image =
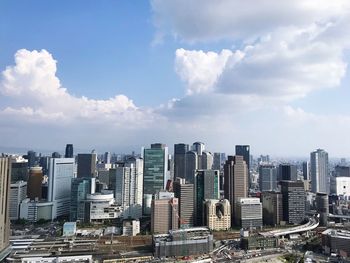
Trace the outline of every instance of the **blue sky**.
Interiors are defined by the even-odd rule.
[[[209,150],[231,152],[235,144],[251,144],[254,154],[306,156],[317,147],[325,148],[334,156],[349,156],[350,143],[345,140],[350,128],[349,86],[350,78],[348,70],[349,53],[350,3],[345,0],[321,0],[316,3],[311,0],[276,0],[245,2],[237,0],[221,0],[215,3],[209,0],[93,1],[15,1],[0,1],[0,116],[2,147],[22,147],[59,150],[67,143],[74,143],[78,148],[117,151],[139,151],[140,147],[159,140],[170,145],[179,142],[191,143],[198,140],[206,142]]]

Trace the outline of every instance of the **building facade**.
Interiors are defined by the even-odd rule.
[[[88,194],[92,194],[95,193],[96,178],[73,178],[71,184],[71,190],[70,213],[70,221],[84,221],[85,215],[85,205],[84,200],[86,200]]]
[[[180,223],[180,227],[193,227],[194,225],[194,185],[192,184],[186,183],[186,180],[178,177],[175,181],[173,185],[173,186],[175,197],[179,199],[179,211]]]
[[[96,153],[93,153],[89,154],[78,154],[77,163],[77,178],[85,178],[96,177],[97,173],[96,168],[97,157]]]
[[[248,179],[247,181],[248,173],[247,166],[244,160],[243,156],[228,156],[228,160],[225,162],[224,169],[224,195],[225,199],[228,199],[231,205],[231,219],[233,224],[236,220],[235,221],[236,214],[236,207],[238,199],[248,197]]]
[[[273,165],[264,164],[259,166],[259,182],[260,190],[261,192],[268,191],[272,191],[277,190],[277,168]]]
[[[189,145],[188,144],[180,143],[174,145],[174,182],[178,177],[183,178],[185,178],[186,166],[186,161],[185,156],[187,151],[188,153],[189,149]]]
[[[229,201],[226,199],[220,200],[210,199],[205,202],[205,208],[204,212],[205,224],[209,229],[217,231],[225,230],[229,230],[231,227],[231,209]]]
[[[10,211],[9,210],[10,216],[10,220],[18,220],[20,215],[20,205],[23,200],[26,199],[27,193],[27,182],[21,181],[19,181],[15,183],[11,183],[10,188],[10,203],[9,207]]]
[[[290,224],[301,224],[305,218],[305,194],[304,185],[303,181],[281,181],[281,188],[283,207],[283,220]]]
[[[194,186],[195,192],[194,200],[195,206],[195,221],[196,219],[195,226],[204,226],[204,219],[203,215],[204,207],[204,203],[206,199],[220,199],[220,172],[217,170],[195,170],[195,182]]]
[[[311,184],[311,188],[312,192],[316,193],[318,192],[325,193],[329,193],[329,173],[328,154],[327,152],[321,149],[317,149],[316,151],[310,153],[310,162]]]
[[[10,251],[9,243],[10,227],[9,205],[10,197],[10,190],[11,160],[9,157],[0,157],[0,215],[0,262]]]
[[[55,219],[58,217],[67,216],[68,218],[70,211],[71,189],[71,184],[74,174],[75,166],[75,162],[74,158],[51,158],[49,166],[48,187],[48,201],[53,203],[52,218]]]
[[[110,170],[110,183],[109,188],[113,189],[116,202],[116,204],[121,206],[123,209],[123,218],[129,218],[139,219],[142,215],[142,204],[143,196],[142,192],[143,188],[143,159],[133,157],[128,159],[124,166],[115,168]]]
[[[150,145],[152,147],[148,149],[144,149],[144,153],[143,158],[144,156],[143,181],[143,195],[152,195],[164,189],[165,189],[167,181],[168,163],[168,147],[163,144],[158,143]],[[146,211],[144,208],[144,214]]]
[[[279,225],[282,220],[283,222],[283,209],[282,194],[279,192],[272,191],[268,192],[263,192],[262,195],[263,218],[263,221],[264,225],[268,225],[273,226]]]
[[[155,234],[162,234],[166,233],[170,230],[175,230],[179,228],[178,211],[178,198],[165,198],[163,199],[156,199],[152,200],[151,211],[151,232]]]
[[[236,220],[237,220],[236,224],[243,228],[252,228],[250,227],[258,228],[262,227],[263,223],[262,212],[262,205],[259,198],[239,198],[237,202],[237,215]]]

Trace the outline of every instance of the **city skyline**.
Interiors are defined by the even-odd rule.
[[[344,0],[328,1],[277,1],[269,0],[262,4],[251,5],[237,1],[223,1],[216,5],[209,1],[153,1],[135,4],[125,1],[97,3],[88,1],[46,3],[42,1],[21,2],[13,1],[1,1],[0,7],[0,101],[1,149],[17,148],[54,150],[63,148],[66,143],[73,143],[76,149],[96,149],[120,152],[138,151],[143,147],[159,141],[172,147],[175,143],[203,141],[211,151],[233,154],[235,145],[250,144],[253,155],[292,156],[307,157],[311,151],[320,148],[325,149],[331,157],[349,157],[350,142],[345,141],[350,124],[350,110],[346,99],[350,96],[348,69],[350,40],[346,33],[350,20],[350,3]]]

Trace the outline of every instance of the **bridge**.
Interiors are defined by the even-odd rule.
[[[319,225],[319,221],[318,219],[319,215],[316,216],[318,217],[310,217],[307,223],[298,226],[282,229],[274,230],[266,232],[260,232],[259,234],[265,237],[276,237],[305,232],[312,230],[318,227]]]

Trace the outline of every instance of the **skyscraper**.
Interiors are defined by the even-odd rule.
[[[110,164],[111,162],[111,153],[109,152],[105,152],[104,156],[104,160],[103,160],[105,164]]]
[[[270,191],[268,192],[263,192],[262,195],[263,217],[263,221],[265,225],[268,225],[275,226],[280,224],[280,221],[283,221],[283,210],[282,199],[282,195],[280,192]]]
[[[325,151],[321,149],[317,149],[316,151],[310,153],[310,166],[311,180],[311,184],[312,192],[317,193],[319,192],[324,193],[328,193],[329,185],[329,178],[328,157],[328,153]]]
[[[246,177],[248,187],[252,186],[251,185],[250,172],[250,146],[248,145],[236,145],[235,148],[235,155],[242,156],[246,164],[247,168],[247,179]]]
[[[260,191],[272,191],[277,189],[277,170],[275,166],[274,165],[262,164],[263,165],[259,165],[259,179]]]
[[[185,177],[186,181],[190,183],[194,183],[194,175],[196,170],[199,169],[198,158],[199,160],[198,155],[196,151],[187,151],[185,155],[185,161],[186,165],[185,172]]]
[[[65,150],[65,158],[73,158],[74,154],[73,149],[73,144],[67,144]]]
[[[30,167],[34,167],[37,163],[37,156],[36,152],[32,151],[28,151],[27,153],[28,165],[29,169]]]
[[[9,208],[10,216],[10,220],[18,220],[19,218],[19,208],[21,203],[25,198],[26,200],[27,192],[27,182],[21,181],[19,181],[15,183],[11,183],[10,188],[10,203]]]
[[[308,162],[303,162],[302,165],[303,179],[306,180],[310,180],[310,163]]]
[[[86,200],[88,194],[92,194],[95,193],[95,188],[96,178],[73,178],[71,184],[71,189],[70,212],[70,221],[75,221],[79,220],[84,221],[85,217],[85,205],[84,200]]]
[[[9,207],[10,191],[10,184],[11,166],[11,162],[10,158],[6,157],[0,157],[0,262],[7,256],[10,251],[9,241],[10,229]]]
[[[185,179],[181,178],[177,178],[174,183],[173,186],[175,197],[179,199],[179,208],[180,226],[183,227],[190,227],[194,226],[194,185],[192,184],[186,183]]]
[[[143,198],[142,193],[143,185],[143,159],[134,157],[130,157],[127,161],[124,166],[120,167],[116,167],[115,169],[110,169],[110,189],[113,189],[114,191],[115,200],[116,204],[122,206],[123,210],[123,218],[127,218],[130,217],[135,219],[139,219],[142,215],[142,202]]]
[[[197,226],[202,226],[204,222],[203,214],[204,204],[205,199],[220,199],[220,189],[219,191],[220,183],[220,172],[217,170],[196,170],[195,175],[195,218]]]
[[[278,177],[279,181],[283,180],[287,180],[296,181],[297,179],[297,169],[295,165],[284,163],[286,164],[280,164],[279,166]]]
[[[229,199],[231,206],[231,217],[233,222],[235,221],[236,209],[236,205],[239,197],[240,198],[248,197],[248,183],[247,179],[248,175],[247,166],[242,156],[228,156],[228,160],[226,162],[224,166],[224,193],[225,199]]]
[[[280,181],[283,205],[283,220],[291,224],[301,224],[305,217],[305,194],[304,185],[303,181]]]
[[[42,199],[42,184],[43,178],[42,167],[35,166],[37,167],[32,167],[30,168],[29,173],[27,185],[27,195],[30,200],[33,200],[38,199],[38,200]]]
[[[185,162],[185,157],[186,151],[187,153],[189,149],[189,145],[188,144],[180,143],[174,145],[174,180],[179,177],[181,178],[185,178],[185,167],[186,169]]]
[[[63,216],[68,216],[70,212],[71,188],[71,182],[73,178],[74,174],[74,170],[75,162],[74,158],[51,158],[49,166],[48,185],[48,201],[53,203],[52,216],[53,219]]]
[[[77,178],[83,178],[96,177],[96,167],[97,157],[96,153],[93,153],[89,154],[78,154],[78,161],[77,174]]]
[[[144,161],[143,184],[143,195],[151,195],[155,194],[161,190],[165,189],[167,180],[168,164],[168,147],[163,144],[157,143],[150,146],[152,147],[148,149],[144,149]]]

